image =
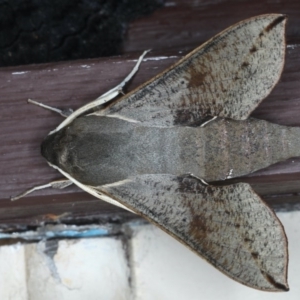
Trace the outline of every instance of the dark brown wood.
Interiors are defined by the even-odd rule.
[[[9,197],[37,184],[42,184],[61,177],[56,171],[49,167],[40,154],[40,144],[44,137],[63,120],[60,116],[32,105],[27,104],[26,99],[31,98],[58,107],[71,107],[76,108],[92,100],[117,84],[128,74],[143,49],[152,48],[153,50],[128,88],[132,89],[163,70],[175,62],[184,54],[229,25],[248,17],[262,13],[273,12],[287,13],[290,17],[288,24],[286,65],[280,82],[268,98],[258,107],[253,116],[280,124],[296,126],[300,126],[300,1],[206,1],[179,1],[166,2],[166,7],[149,16],[133,23],[128,34],[128,40],[124,46],[125,55],[119,57],[5,68],[0,68],[0,139],[2,144],[0,150],[0,229],[10,230],[29,225],[36,226],[43,222],[48,222],[49,214],[62,215],[61,221],[72,223],[106,221],[122,222],[135,217],[129,213],[100,201],[74,187],[59,191],[49,189],[37,192],[14,203],[10,202]],[[286,203],[299,204],[300,183],[300,158],[295,158],[252,174],[242,179],[253,185],[254,189],[275,207],[286,207]]]
[[[300,2],[296,0],[264,0],[260,1],[256,0],[251,1],[247,0],[214,0],[210,1],[204,0],[166,0],[164,8],[155,11],[150,17],[138,19],[130,24],[127,39],[124,45],[125,52],[149,49],[163,50],[180,51],[187,49],[192,49],[204,42],[222,30],[242,20],[256,15],[270,13],[276,13],[287,14],[289,19],[287,33],[288,43],[295,44],[299,44],[300,40],[299,32],[300,24]]]

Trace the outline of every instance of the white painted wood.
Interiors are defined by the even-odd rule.
[[[0,300],[29,300],[27,295],[26,272],[25,246],[20,244],[15,244],[17,245],[3,246],[0,247]]]
[[[55,299],[74,300],[80,300],[84,299],[93,300],[129,300],[131,291],[128,282],[128,277],[129,273],[121,241],[111,238],[93,238],[91,239],[69,240],[63,240],[59,242],[57,251],[53,259],[42,252],[46,243],[33,244],[26,246],[27,256],[28,290],[29,300],[51,300]]]
[[[265,300],[298,300],[300,293],[299,277],[300,253],[299,249],[300,229],[300,211],[285,213],[277,213],[285,228],[289,243],[289,251],[290,257],[288,278],[291,291],[284,293],[271,293],[258,291],[244,286],[231,280],[211,266],[184,246],[159,229],[152,225],[129,224],[132,231],[132,237],[129,249],[129,261],[127,260],[123,246],[120,240],[115,238],[96,238],[59,241],[57,249],[52,257],[43,253],[45,242],[22,245],[0,246],[0,299],[11,300],[45,300],[49,299],[80,300],[84,299],[93,300],[180,300],[184,299],[195,300],[203,299],[216,300],[248,300],[252,299]],[[131,273],[132,284],[130,287],[128,277]]]

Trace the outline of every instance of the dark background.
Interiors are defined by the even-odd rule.
[[[122,50],[122,44],[128,28],[128,23],[137,18],[148,15],[156,9],[163,6],[163,0],[64,0],[47,0],[43,1],[37,0],[0,0],[0,66],[7,66],[77,59],[82,58],[90,58],[120,54]]]

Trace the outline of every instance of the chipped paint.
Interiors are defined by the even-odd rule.
[[[68,225],[60,224],[58,225],[48,225],[39,228],[35,231],[18,232],[10,233],[0,233],[0,239],[21,239],[29,241],[34,241],[43,239],[60,238],[76,238],[99,237],[108,236],[115,233],[116,229],[118,229],[110,225],[101,226],[93,225],[88,226],[84,226]]]
[[[12,75],[22,75],[27,73],[30,71],[22,71],[18,72],[13,72]]]
[[[143,61],[157,61],[171,59],[175,59],[180,57],[176,56],[172,55],[174,56],[166,56],[152,57],[148,57],[143,59]],[[130,62],[135,62],[139,61],[135,59],[133,60],[127,60]]]

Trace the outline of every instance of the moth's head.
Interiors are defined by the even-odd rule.
[[[64,129],[61,130],[52,134],[49,134],[42,143],[41,146],[41,153],[44,158],[49,162],[52,164],[60,167],[60,158],[61,158],[65,148],[64,137],[65,136]]]

